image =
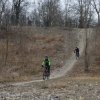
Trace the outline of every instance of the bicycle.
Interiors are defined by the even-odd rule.
[[[50,75],[49,68],[47,67],[43,67],[43,80],[48,80]]]

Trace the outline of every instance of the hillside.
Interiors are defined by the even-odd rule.
[[[76,30],[72,29],[74,30],[61,28],[43,28],[25,27],[20,28],[18,27],[11,27],[8,31],[7,33],[1,31],[0,48],[0,70],[0,81],[17,81],[32,80],[34,76],[35,78],[36,76],[40,77],[42,75],[41,64],[46,54],[47,55],[50,57],[52,64],[52,70],[56,68],[62,67],[65,64],[66,60],[69,56],[78,43],[78,39],[76,35]],[[8,52],[6,50],[7,45],[6,44],[6,34],[8,34]],[[8,55],[6,66],[5,65],[5,57],[6,51]]]
[[[95,30],[91,29],[93,30],[92,34],[93,35],[88,38],[88,58],[89,68],[89,72],[88,73],[84,72],[85,66],[85,53],[84,51],[82,55],[78,61],[75,65],[71,72],[69,74],[70,77],[99,77],[100,75],[100,54],[99,49],[100,51],[100,29],[98,28],[94,29]],[[91,31],[90,29],[89,31]]]
[[[27,66],[22,69],[23,64],[28,64],[29,62],[26,63],[22,62],[23,63],[18,62],[18,59],[22,60],[21,56],[16,56],[19,57],[13,63],[14,65],[16,61],[17,64],[16,67],[10,67],[10,68],[7,66],[8,64],[13,65],[10,61],[9,64],[8,61],[14,56],[16,57],[12,51],[13,55],[8,56],[7,65],[5,67],[5,69],[7,69],[19,68],[21,70],[11,70],[11,74],[9,74],[9,79],[6,79],[4,74],[1,74],[2,76],[1,82],[8,81],[12,81],[11,83],[1,83],[0,86],[0,99],[3,100],[10,100],[14,99],[19,100],[100,100],[100,77],[99,79],[100,73],[100,55],[99,57],[100,53],[99,51],[100,47],[99,42],[100,44],[100,35],[98,30],[92,29],[88,29],[88,44],[89,66],[89,71],[88,73],[84,72],[84,60],[85,34],[85,30],[83,29],[72,29],[74,30],[55,28],[47,29],[36,29],[35,33],[33,33],[33,28],[30,35],[26,33],[26,35],[24,32],[24,36],[31,38],[32,37],[36,37],[29,40],[31,41],[24,42],[22,42],[26,44],[29,43],[28,45],[24,45],[23,47],[27,47],[23,49],[23,51],[20,50],[20,54],[26,55],[26,56],[23,61],[28,61],[32,60],[36,58],[39,59],[36,61],[38,61],[37,65],[40,64],[40,65],[36,67],[40,70],[37,71],[32,69],[36,69],[35,65],[31,67],[29,71],[29,66]],[[50,53],[49,51],[48,54],[52,60],[52,71],[56,72],[55,77],[54,79],[49,80],[45,81],[39,80],[35,80],[34,76],[35,77],[39,77],[37,78],[40,79],[41,71],[40,67],[43,57],[41,56],[45,56],[45,50],[47,50],[47,47],[48,48],[53,51],[55,48],[56,52],[52,55],[51,51]],[[78,45],[81,51],[81,57],[77,60],[76,60],[74,55],[73,50]],[[67,70],[71,65],[71,68],[66,75],[60,78],[59,79],[57,73],[59,73],[63,68]],[[29,56],[26,52],[22,52],[25,50],[26,51],[29,45],[30,44],[34,47],[30,53],[29,51]],[[23,76],[14,76],[14,79],[12,76],[15,72],[20,75],[22,75],[18,73],[23,73]],[[60,48],[61,52],[58,52],[57,45],[63,48]],[[32,53],[33,49],[37,51],[36,55],[33,54],[35,53]],[[10,43],[16,43],[16,39],[15,41],[10,41],[9,44],[10,45]],[[13,81],[27,81],[29,82],[15,82]],[[57,72],[53,70],[60,68]],[[35,71],[35,74],[30,72],[32,71],[30,70]],[[33,44],[33,39],[34,39],[36,38],[35,42]],[[52,47],[52,45],[56,43],[58,44],[56,45]],[[36,56],[34,57],[30,57],[31,54],[32,55]],[[11,50],[12,49],[9,45],[9,50]],[[27,69],[30,73],[25,72]],[[14,39],[16,38],[12,35],[9,36],[13,36],[13,40]],[[16,49],[17,45],[13,44],[15,45],[15,51]],[[33,61],[32,65],[36,64]],[[8,70],[3,70],[7,73]],[[47,32],[51,32],[47,34],[44,33]],[[1,40],[3,41],[6,39],[4,38]],[[63,59],[63,63],[58,63],[62,61]],[[60,73],[60,74],[64,73],[64,69],[62,73]],[[89,31],[90,32],[92,33],[90,35]],[[42,46],[43,47],[45,48],[43,50]],[[27,60],[27,56],[29,57],[28,59]],[[63,64],[64,65],[66,66],[64,68]],[[59,56],[59,60],[58,62],[58,58]],[[1,69],[3,69],[2,66]],[[10,37],[9,40],[11,39]],[[45,43],[46,45],[43,44]],[[40,51],[37,50],[42,50]],[[28,80],[33,80],[31,81]]]

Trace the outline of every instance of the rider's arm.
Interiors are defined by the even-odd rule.
[[[42,63],[42,68],[44,65],[44,60]]]
[[[49,58],[49,66],[51,66],[51,63]]]

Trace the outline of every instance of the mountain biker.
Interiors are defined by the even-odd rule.
[[[74,51],[75,54],[76,52],[76,59],[78,59],[80,54],[79,53],[79,48],[77,46]]]
[[[43,62],[42,63],[42,68],[43,66],[44,70],[47,70],[48,78],[50,75],[50,71],[51,63],[48,57],[49,56],[45,56],[45,58]]]

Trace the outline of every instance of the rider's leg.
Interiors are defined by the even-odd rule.
[[[76,61],[77,59],[77,53],[76,55]]]
[[[43,75],[43,80],[47,79],[46,78],[45,76],[46,72],[46,68],[44,68]]]
[[[78,51],[77,56],[79,59],[79,53]]]
[[[43,80],[45,80],[45,76],[43,72]]]
[[[79,52],[76,52],[76,59],[80,58],[79,57]]]
[[[49,75],[48,76],[50,77],[50,65],[48,68],[48,73]]]
[[[50,67],[48,66],[46,70],[46,79],[48,80],[50,76]]]

